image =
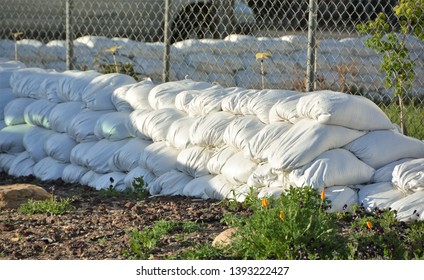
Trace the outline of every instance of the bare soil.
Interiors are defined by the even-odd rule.
[[[153,250],[150,258],[157,259],[162,259],[178,255],[183,251],[201,243],[212,242],[215,236],[227,228],[221,221],[226,210],[224,206],[215,201],[203,200],[177,196],[163,196],[146,198],[142,200],[120,196],[106,197],[90,187],[74,184],[67,184],[60,180],[47,182],[42,182],[31,176],[18,178],[10,176],[5,173],[0,173],[0,186],[18,183],[31,183],[42,187],[51,192],[51,186],[55,187],[55,195],[61,197],[71,197],[73,210],[61,215],[40,214],[28,215],[19,213],[16,209],[0,211],[0,259],[16,259],[47,260],[53,259],[68,260],[80,260],[125,259],[124,250],[129,250],[130,231],[134,229],[142,230],[160,219],[179,221],[192,221],[201,226],[195,232],[187,233],[183,239],[172,236],[167,236],[160,241],[160,246]]]

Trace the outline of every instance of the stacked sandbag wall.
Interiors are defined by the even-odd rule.
[[[128,76],[120,74],[101,75],[94,71],[79,71],[51,72],[37,68],[23,68],[18,64],[5,69],[0,62],[1,95],[4,127],[0,131],[0,170],[16,176],[34,175],[43,180],[62,179],[67,182],[85,184],[97,189],[112,187],[122,190],[131,186],[133,179],[142,176],[152,195],[179,195],[209,199],[231,198],[241,200],[252,191],[260,197],[280,194],[291,185],[300,187],[309,185],[320,191],[325,190],[326,195],[332,202],[332,211],[342,211],[352,204],[363,204],[369,211],[375,207],[396,209],[401,220],[423,219],[424,213],[424,142],[400,134],[398,129],[376,105],[366,98],[330,91],[306,93],[277,89],[255,90],[238,87],[225,87],[215,84],[187,79],[179,81],[157,84],[148,79],[138,82]]]
[[[261,65],[255,58],[257,52],[270,52],[273,58],[264,60],[264,64],[266,88],[301,89],[304,79],[303,75],[307,64],[307,36],[286,35],[281,37],[256,37],[232,34],[223,39],[184,40],[171,45],[170,62],[170,80],[181,80],[188,77],[194,80],[217,82],[225,87],[262,88]],[[351,38],[335,39],[329,38],[318,41],[317,58],[317,88],[341,91],[353,86],[365,94],[370,94],[374,99],[392,95],[385,88],[384,75],[380,70],[381,56],[365,46],[363,38]],[[150,78],[154,81],[162,81],[164,44],[160,43],[146,43],[123,38],[110,38],[99,36],[84,36],[74,40],[75,67],[82,70],[91,69],[100,70],[102,65],[113,65],[115,60],[119,63],[132,65],[136,73]],[[29,66],[62,71],[66,70],[66,41],[55,40],[45,44],[35,40],[24,39],[17,42],[19,59]],[[417,75],[414,81],[413,95],[424,96],[424,85],[420,78],[424,72],[423,42],[413,36],[407,36],[405,43],[415,64],[414,69]],[[7,59],[14,59],[15,42],[8,40],[0,40],[0,57]],[[105,50],[119,45],[115,58]]]

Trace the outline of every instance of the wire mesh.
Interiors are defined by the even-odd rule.
[[[187,77],[197,80],[215,82],[227,87],[237,86],[247,88],[276,88],[306,91],[306,71],[307,65],[309,0],[170,0],[169,10],[170,42],[169,80],[183,79]],[[149,77],[158,82],[163,80],[164,60],[164,0],[123,0],[119,1],[105,0],[0,0],[0,56],[4,59],[14,59],[17,52],[18,59],[30,66],[40,67],[62,71],[66,70],[66,23],[65,7],[66,1],[72,1],[73,61],[76,69],[85,70],[92,69],[104,72],[115,71],[114,61],[120,64],[122,71],[140,78]],[[328,89],[364,95],[381,105],[393,119],[397,118],[392,91],[385,89],[384,74],[379,68],[382,57],[364,45],[364,36],[357,33],[355,25],[375,18],[380,11],[386,14],[391,25],[396,28],[396,20],[392,9],[399,1],[391,0],[318,0],[317,29],[315,36],[317,47],[314,64],[315,89]],[[407,103],[417,132],[424,139],[423,125],[424,67],[423,42],[414,37],[408,37],[407,46],[414,60],[416,76]],[[270,53],[271,57],[260,62],[255,55],[260,52]],[[114,53],[106,51],[115,46],[120,48]]]

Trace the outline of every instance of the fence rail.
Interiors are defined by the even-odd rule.
[[[89,1],[79,0],[0,0],[0,58],[5,59],[15,59],[15,55],[27,65],[63,71],[67,69],[110,71],[116,60],[122,70],[139,78],[149,77],[158,82],[186,78],[216,82],[226,87],[236,86],[248,88],[281,88],[302,91],[328,89],[365,95],[383,107],[392,118],[396,118],[391,91],[385,89],[384,76],[379,67],[382,57],[364,45],[363,38],[356,32],[355,25],[375,17],[380,12],[386,13],[392,26],[397,27],[392,8],[399,2],[392,0],[371,1],[359,0],[184,0],[93,0]],[[424,96],[424,43],[413,36],[407,38],[407,46],[414,60],[416,76],[407,101],[410,105],[413,126],[417,126],[414,132],[424,140],[423,100]],[[271,57],[260,63],[254,55],[259,52],[271,53]],[[115,53],[105,51],[115,46],[119,47]],[[316,14],[310,12],[316,4]]]

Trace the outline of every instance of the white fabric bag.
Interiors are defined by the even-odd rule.
[[[330,91],[321,91],[317,92],[314,92],[300,98],[297,107],[297,112],[300,116],[317,120],[319,123],[337,125],[359,130],[375,130],[392,129],[394,126],[382,110],[374,103],[370,100],[364,97]]]
[[[169,126],[168,131],[166,137],[167,142],[176,148],[181,150],[187,148],[191,146],[190,137],[190,128],[196,120],[196,118],[190,116],[186,116],[176,120]]]
[[[392,175],[393,178],[392,181],[395,187],[406,193],[411,193],[415,192],[424,191],[424,158],[419,159],[411,160],[395,166]]]
[[[127,188],[133,188],[133,183],[134,179],[141,177],[142,177],[145,184],[144,187],[148,189],[149,189],[150,184],[151,186],[157,178],[152,172],[144,168],[138,166],[130,171],[126,176],[124,179],[124,182]]]
[[[95,127],[98,119],[105,114],[109,113],[111,111],[93,111],[85,109],[73,117],[69,125],[68,130],[68,134],[79,143],[84,142],[89,142],[98,140],[94,133]]]
[[[376,169],[377,169],[394,161],[404,158],[424,158],[424,142],[414,138],[402,135],[402,134],[388,130],[380,130],[378,131],[372,131],[350,143],[345,146],[344,148],[349,150],[365,163]]]
[[[231,183],[237,185],[246,184],[250,175],[254,172],[258,164],[245,157],[243,152],[240,151],[228,159],[225,164],[222,168],[222,174],[226,176],[227,180]]]
[[[206,147],[194,146],[183,150],[178,154],[177,159],[176,169],[194,178],[204,176],[210,174],[207,168],[207,164],[214,151]]]
[[[20,125],[8,126],[0,130],[0,153],[19,153],[25,151],[25,148],[23,144],[23,140],[24,136],[29,130],[33,128],[32,126],[25,124]]]
[[[88,152],[86,156],[86,167],[98,173],[105,174],[114,171],[108,165],[109,160],[117,150],[128,142],[128,140],[114,141],[113,142],[105,139],[99,141],[94,145],[91,148]]]
[[[111,173],[104,174],[98,177],[94,182],[94,188],[97,190],[112,188],[119,191],[122,191],[126,189],[126,185],[125,185],[124,181],[126,174],[127,173],[119,172],[109,172]]]
[[[353,205],[358,205],[358,195],[357,191],[345,186],[333,186],[325,188],[325,195],[326,199],[330,200],[331,208],[326,212],[340,212],[349,211]]]
[[[403,198],[404,194],[399,190],[394,187],[391,182],[383,182],[381,183],[377,183],[364,186],[360,186],[358,194],[359,198],[358,203],[363,206],[366,210],[371,212],[375,208],[377,207],[381,209],[388,209],[394,202],[399,200]]]
[[[110,141],[117,141],[132,137],[131,132],[128,128],[127,124],[130,113],[126,112],[110,112],[99,117],[94,128],[94,132],[95,136],[99,139],[106,139]]]
[[[9,173],[9,170],[11,166],[13,161],[14,161],[17,156],[17,154],[14,154],[0,153],[0,172],[3,171],[7,173]]]
[[[176,169],[177,159],[179,151],[171,146],[167,145],[167,143],[163,141],[159,142],[155,142],[147,146],[142,152],[140,157],[139,166],[149,170],[156,176],[160,176],[165,173],[174,169]]]
[[[223,138],[223,134],[227,125],[236,117],[232,114],[227,112],[215,112],[200,118],[196,120],[193,124],[190,129],[190,140],[193,145],[204,146],[210,146],[221,147],[225,145]]]
[[[269,112],[269,122],[272,123],[277,122],[284,121],[292,123],[295,123],[301,119],[297,111],[297,105],[300,99],[309,93],[299,93],[280,100],[275,103],[271,108]]]
[[[290,183],[300,187],[311,186],[317,190],[321,190],[323,186],[329,187],[332,186],[344,186],[362,184],[367,184],[370,182],[375,170],[371,167],[361,161],[351,153],[344,149],[333,149],[323,153],[307,164],[290,172],[288,178]]]
[[[79,143],[71,150],[70,161],[72,164],[86,167],[87,165],[87,158],[86,158],[88,153],[97,142],[98,141],[93,141],[91,142]]]
[[[31,159],[37,162],[48,156],[44,149],[44,145],[50,136],[54,134],[54,132],[50,130],[40,127],[33,127],[24,135],[23,139],[23,143],[25,150],[29,152]]]
[[[225,146],[215,150],[214,154],[212,155],[207,164],[207,168],[210,173],[213,174],[220,174],[222,173],[222,169],[223,167],[232,156],[239,152],[240,151],[236,148],[232,146],[225,145]]]
[[[4,108],[4,121],[6,125],[11,126],[13,125],[26,124],[24,114],[26,107],[36,101],[36,99],[28,98],[18,98],[11,100]]]
[[[228,112],[232,113],[236,115],[247,115],[251,114],[248,109],[248,104],[252,97],[256,95],[260,91],[258,90],[241,88],[239,87],[232,87],[234,88],[229,88],[223,89],[228,92],[226,97],[222,99],[221,104],[222,110]]]
[[[418,191],[411,194],[392,203],[390,207],[398,212],[396,214],[396,219],[400,221],[410,222],[418,220],[419,221],[424,221],[424,191]]]
[[[223,136],[223,140],[225,144],[233,146],[240,150],[244,150],[248,144],[251,138],[256,135],[264,128],[265,124],[259,120],[256,116],[243,116],[235,119],[229,123],[224,132]]]
[[[131,87],[127,92],[125,99],[130,105],[134,110],[151,110],[152,108],[150,105],[148,98],[150,92],[155,86],[151,79],[146,79],[131,86]]]
[[[304,119],[295,124],[276,141],[275,140],[268,150],[267,158],[273,168],[283,170],[289,171],[293,169],[298,168],[308,163],[322,153],[328,150],[341,147],[365,134],[363,132],[338,126],[320,124],[313,120]]]
[[[72,164],[68,164],[64,169],[61,177],[64,182],[71,183],[79,183],[81,179],[81,178],[90,170],[82,166]]]
[[[150,141],[134,138],[129,140],[127,143],[118,149],[109,160],[108,164],[110,168],[114,171],[122,171],[127,172],[137,167],[139,162],[140,156],[143,150],[149,145],[153,143]]]
[[[59,79],[58,84],[57,95],[61,100],[68,101],[77,101],[81,102],[82,98],[81,96],[84,90],[91,81],[95,78],[100,76],[101,74],[93,70],[85,71],[72,70],[70,71],[64,71],[65,76]]]
[[[68,164],[64,163],[61,163],[50,157],[46,157],[38,162],[33,166],[33,174],[38,178],[44,181],[55,180],[56,180],[62,177],[63,171]]]
[[[392,182],[392,178],[393,178],[392,174],[395,167],[407,161],[409,161],[413,159],[411,158],[404,158],[406,159],[401,159],[390,163],[376,170],[372,178],[372,183],[388,182]]]
[[[7,104],[16,98],[11,89],[9,88],[3,88],[5,89],[0,88],[0,120],[3,120],[4,118],[4,110]],[[1,76],[1,71],[0,74]]]
[[[126,127],[132,137],[137,137],[146,140],[151,140],[151,138],[143,133],[138,129],[137,122],[139,119],[142,120],[144,115],[152,111],[153,110],[137,109],[130,113],[126,123]],[[142,129],[141,122],[140,124],[140,125]]]
[[[28,176],[33,174],[33,167],[36,163],[31,159],[30,154],[26,151],[25,151],[16,155],[10,166],[8,173],[13,176],[18,177]]]
[[[248,140],[247,144],[243,150],[245,155],[258,162],[266,161],[269,147],[271,146],[274,141],[278,141],[282,136],[285,133],[292,127],[292,124],[285,122],[278,122],[265,125],[265,126]]]
[[[66,133],[54,133],[48,137],[44,144],[44,149],[47,155],[52,158],[61,163],[70,163],[71,152],[73,148],[77,145],[77,142]]]
[[[128,92],[134,85],[135,84],[129,84],[120,87],[114,90],[111,97],[111,100],[115,107],[118,112],[131,112],[134,110],[133,109],[130,104],[126,101],[126,96]]]
[[[182,195],[184,187],[194,178],[182,172],[176,170],[172,170],[165,173],[158,177],[150,187],[149,191],[151,195],[158,195],[156,194],[165,195]]]
[[[72,119],[82,111],[82,102],[67,102],[58,104],[50,111],[49,120],[50,128],[57,132],[64,133],[68,132],[68,129],[72,121]]]
[[[53,103],[45,99],[40,99],[28,105],[25,109],[24,114],[24,118],[26,123],[34,126],[40,126],[45,128],[50,129],[49,117],[51,112],[56,105],[56,103]]]
[[[221,86],[215,85],[206,89],[200,90],[199,94],[194,95],[193,99],[189,102],[188,106],[187,111],[190,116],[204,116],[212,113],[213,112],[217,112],[221,111],[221,103],[224,97],[228,96],[228,92],[224,90]]]
[[[211,175],[206,175],[201,177],[195,178],[188,182],[185,186],[182,192],[184,196],[200,198],[204,199],[208,199],[209,197],[205,192],[206,189],[209,188],[209,180],[213,178],[215,176]]]

